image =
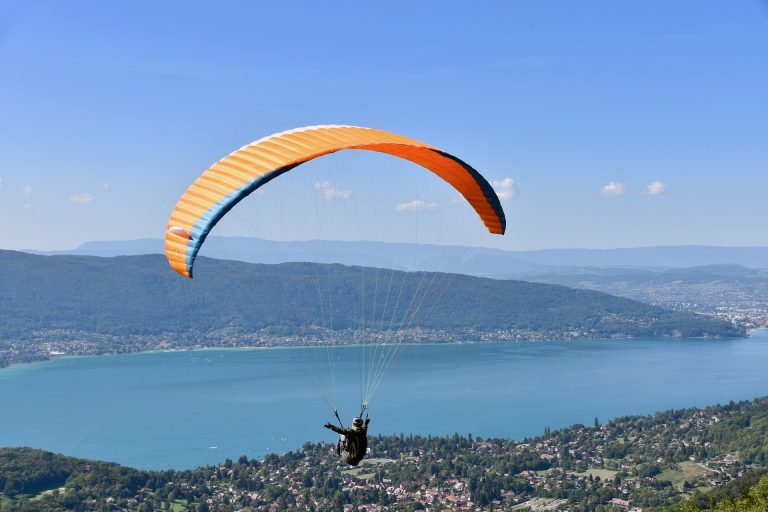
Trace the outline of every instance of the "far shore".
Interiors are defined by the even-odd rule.
[[[153,348],[146,350],[115,352],[87,353],[57,353],[39,354],[44,356],[37,360],[27,361],[16,361],[4,366],[0,366],[0,371],[35,366],[65,359],[137,355],[146,355],[179,352],[234,351],[305,349],[313,349],[333,347],[335,349],[346,349],[367,346],[374,346],[391,345],[387,343],[358,343],[350,342],[327,345],[318,340],[313,343],[293,344],[245,345],[226,346],[208,345],[200,345],[184,347]],[[605,341],[630,340],[641,341],[645,339],[692,340],[706,340],[719,341],[743,338],[689,337],[685,338],[673,337],[660,337],[656,338],[627,336],[610,338],[606,337],[572,337],[566,338],[554,336],[550,338],[524,339],[472,339],[468,340],[452,339],[441,341],[416,341],[410,340],[397,343],[398,346],[405,345],[451,345],[474,344],[538,343],[564,341],[580,342],[593,341]],[[749,338],[754,334],[768,330],[766,327],[747,329],[745,339]]]

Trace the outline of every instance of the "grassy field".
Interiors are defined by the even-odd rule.
[[[349,475],[362,480],[368,480],[374,477],[375,475],[372,471],[375,466],[389,463],[396,462],[394,459],[378,458],[372,458],[368,459],[364,459],[359,466],[353,469],[350,469],[343,471],[344,474]]]
[[[518,505],[514,506],[511,510],[515,511],[532,510],[536,510],[547,507],[549,504],[554,502],[556,500],[553,498],[532,498],[532,499]]]
[[[574,473],[572,474],[579,476],[587,477],[591,475],[594,478],[599,477],[601,480],[612,479],[616,476],[617,471],[602,469],[590,469],[584,472]]]
[[[699,477],[703,475],[707,470],[697,463],[695,462],[682,462],[675,468],[666,468],[662,473],[657,476],[657,480],[664,480],[669,481],[676,487],[682,486],[683,482],[687,480],[691,484]]]
[[[166,502],[162,503],[163,510],[167,510],[170,512],[183,512],[187,510],[189,506],[184,500],[177,500],[173,502]],[[28,497],[28,501],[38,501],[52,494],[56,491],[64,493],[66,489],[64,486],[59,488],[51,489],[42,492],[35,496]],[[10,505],[15,501],[0,497],[0,509],[6,510],[5,509],[11,510]],[[26,496],[20,495],[16,497],[17,500],[22,499]]]
[[[372,479],[375,475],[375,473],[365,471],[370,471],[370,468],[365,468],[359,467],[357,468],[343,471],[342,473],[356,478],[362,480],[368,480]]]
[[[41,500],[44,496],[50,495],[54,493],[54,491],[58,491],[62,493],[64,493],[65,489],[65,487],[59,487],[61,488],[52,489],[44,491],[35,496],[31,498],[30,497],[30,501],[37,501]]]

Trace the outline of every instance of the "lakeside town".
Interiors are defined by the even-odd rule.
[[[586,331],[572,330],[563,332],[520,329],[485,331],[466,330],[461,332],[442,330],[413,328],[393,333],[383,332],[315,329],[309,334],[274,334],[269,332],[206,334],[199,333],[155,335],[113,335],[73,330],[53,329],[34,332],[28,340],[0,340],[0,368],[18,364],[46,361],[61,357],[126,354],[155,351],[181,351],[217,348],[251,348],[325,346],[348,346],[364,344],[425,343],[463,343],[525,341],[539,342],[555,340],[592,339],[598,337]]]
[[[35,487],[20,474],[5,481],[0,503],[30,505],[22,510],[45,510],[65,500],[87,504],[94,510],[229,512],[300,510],[337,510],[347,512],[426,511],[505,511],[642,512],[686,502],[697,503],[721,499],[734,488],[743,488],[768,471],[768,452],[763,442],[768,431],[768,397],[754,401],[617,418],[602,424],[596,417],[593,425],[576,425],[534,438],[519,440],[473,438],[456,434],[447,437],[381,436],[371,438],[368,458],[357,469],[346,465],[336,454],[335,444],[306,443],[301,449],[281,455],[270,454],[261,459],[241,459],[187,471],[139,471],[99,462],[71,459],[27,449],[0,449],[0,479],[5,466],[27,457],[26,468],[34,472],[35,461],[43,458],[48,466],[68,465],[61,479],[37,485],[55,489],[29,494]],[[98,483],[109,473],[110,486]]]
[[[392,333],[388,332],[316,329],[307,334],[275,334],[265,331],[253,333],[189,333],[182,336],[175,333],[160,335],[112,335],[74,330],[56,329],[35,331],[29,340],[0,340],[0,368],[16,364],[39,362],[61,357],[126,354],[155,351],[182,351],[215,348],[255,348],[319,346],[351,346],[365,343],[376,344],[411,343],[460,343],[526,341],[539,342],[555,340],[594,339],[595,335],[586,331],[570,330],[566,332],[546,331],[536,331],[528,329],[494,330],[489,332],[469,330],[459,332],[444,330],[413,328]]]
[[[653,416],[617,418],[602,426],[596,418],[593,426],[578,425],[533,439],[520,441],[455,437],[444,439],[409,437],[375,439],[371,451],[372,458],[359,468],[351,469],[337,461],[333,447],[308,445],[295,454],[267,459],[262,463],[269,470],[260,474],[259,479],[270,486],[269,499],[257,492],[247,495],[256,509],[280,510],[272,501],[275,493],[299,509],[323,508],[328,505],[303,493],[306,473],[317,464],[338,480],[338,487],[352,503],[344,504],[344,511],[375,512],[389,510],[590,510],[625,510],[637,512],[678,502],[699,492],[710,491],[757,470],[766,471],[766,454],[748,456],[751,447],[744,445],[734,452],[722,441],[715,440],[714,432],[724,430],[729,421],[768,412],[768,399],[705,409],[670,411]],[[224,499],[233,487],[211,497],[211,503]],[[368,497],[377,497],[370,503],[359,503]],[[225,468],[230,477],[232,468]]]
[[[735,278],[731,276],[715,275],[705,275],[697,278],[696,273],[688,281],[671,277],[666,280],[661,279],[644,281],[637,277],[633,280],[621,277],[600,280],[589,277],[575,278],[569,281],[562,281],[558,284],[603,292],[627,298],[671,310],[691,312],[720,319],[744,326],[749,329],[768,327],[768,298],[765,292],[767,284],[764,270],[743,269],[750,274],[746,277]],[[542,282],[559,282],[551,278],[533,278]]]
[[[46,361],[62,357],[126,354],[155,351],[184,351],[217,348],[252,348],[318,346],[348,346],[366,344],[472,343],[515,342],[541,342],[562,340],[601,339],[606,337],[592,330],[574,328],[561,331],[525,329],[459,330],[426,329],[415,327],[391,332],[352,330],[334,330],[314,328],[309,332],[296,334],[277,334],[264,330],[252,332],[198,333],[147,335],[115,335],[67,329],[49,329],[35,331],[24,339],[0,339],[0,368],[21,364]],[[633,338],[631,334],[611,336],[613,338]]]

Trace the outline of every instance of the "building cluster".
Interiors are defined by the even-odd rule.
[[[360,344],[445,343],[567,340],[581,338],[596,338],[597,334],[579,330],[555,331],[539,331],[528,329],[498,329],[490,331],[465,330],[455,331],[432,329],[411,328],[393,332],[314,329],[310,332],[298,334],[278,334],[267,332],[202,334],[193,332],[182,335],[171,333],[155,335],[113,335],[75,330],[55,329],[37,331],[23,340],[0,339],[0,368],[16,364],[38,362],[65,356],[86,356],[112,354],[123,354],[154,351],[194,350],[216,348],[324,346],[343,346]]]
[[[376,442],[371,455],[360,467],[352,469],[340,463],[333,448],[327,445],[319,452],[297,459],[293,455],[284,465],[282,457],[275,457],[247,477],[269,491],[249,491],[232,482],[239,477],[229,467],[221,466],[216,477],[204,484],[214,491],[207,498],[211,503],[239,503],[253,510],[342,510],[346,512],[377,512],[403,510],[451,511],[572,510],[589,497],[600,496],[606,510],[642,512],[644,497],[654,494],[672,502],[681,499],[696,489],[715,488],[756,467],[740,461],[737,453],[721,453],[702,435],[722,419],[711,410],[698,410],[679,417],[624,418],[592,427],[576,426],[547,434],[537,439],[518,441],[472,439],[467,458],[485,466],[486,475],[495,461],[541,460],[540,468],[524,469],[512,475],[525,489],[500,488],[491,501],[480,505],[474,495],[472,478],[465,475],[440,473],[413,480],[398,480],[400,476],[415,473],[409,469],[425,464],[446,463],[450,467],[455,462],[436,458],[442,455],[424,449],[412,450],[398,459],[376,458]],[[336,496],[344,496],[345,502],[334,502],[328,493],[318,493],[317,470],[336,482]]]
[[[306,443],[301,449],[281,455],[270,454],[261,459],[241,459],[185,471],[147,472],[82,461],[66,461],[66,468],[80,468],[67,486],[44,492],[35,499],[78,499],[94,510],[161,510],[219,512],[287,511],[402,512],[416,511],[560,511],[641,512],[650,508],[677,503],[701,490],[712,496],[713,490],[740,477],[752,477],[768,468],[768,454],[764,447],[765,419],[768,415],[768,398],[701,409],[668,411],[649,416],[622,417],[601,425],[596,417],[593,426],[577,425],[524,440],[472,438],[458,435],[438,437],[380,436],[370,438],[370,452],[359,467],[349,467],[338,457],[334,444]],[[108,484],[117,474],[122,480],[119,485]]]
[[[765,294],[765,281],[756,279],[751,282],[736,282],[732,283],[722,282],[687,283],[673,282],[666,285],[658,284],[625,288],[616,283],[611,285],[591,288],[673,310],[692,312],[714,317],[750,328],[768,328],[768,301]]]

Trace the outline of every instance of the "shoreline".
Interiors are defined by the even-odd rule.
[[[589,425],[577,423],[523,438],[519,436],[475,436],[466,432],[450,434],[394,433],[370,436],[371,451],[357,469],[340,463],[333,441],[304,441],[302,446],[256,456],[219,454],[215,461],[182,467],[167,466],[143,467],[135,463],[107,462],[108,458],[67,454],[54,450],[23,447],[0,447],[0,463],[14,470],[22,469],[24,476],[10,482],[0,500],[12,506],[44,501],[38,511],[50,510],[72,496],[71,489],[87,491],[77,497],[80,504],[114,503],[116,508],[133,510],[138,502],[154,501],[156,509],[175,510],[178,503],[186,510],[211,497],[233,506],[227,510],[271,509],[277,495],[295,501],[282,509],[317,510],[307,503],[323,503],[322,510],[339,510],[340,499],[354,504],[384,503],[375,510],[402,510],[405,505],[430,501],[431,509],[454,510],[459,498],[467,502],[475,496],[463,493],[473,485],[474,474],[486,475],[492,467],[501,483],[491,490],[499,497],[491,508],[511,512],[535,503],[553,509],[593,503],[641,505],[650,498],[652,506],[679,506],[697,495],[706,499],[745,483],[752,489],[768,484],[765,460],[758,457],[744,458],[740,454],[761,450],[761,438],[740,437],[732,446],[721,446],[713,425],[727,426],[732,433],[744,430],[743,421],[756,424],[768,413],[768,397],[763,396],[722,405],[687,406],[616,417]],[[24,494],[39,469],[58,468],[59,479]],[[670,448],[661,457],[652,446],[670,437],[686,448]],[[114,480],[115,469],[123,478],[118,489],[102,485],[105,479]],[[616,457],[605,457],[603,448],[622,446]],[[655,467],[653,478],[642,478],[642,472]],[[561,448],[567,442],[569,458]]]
[[[183,468],[178,467],[150,468],[133,466],[112,460],[100,459],[57,452],[44,448],[37,448],[29,446],[6,446],[0,445],[0,450],[26,449],[39,450],[61,455],[72,458],[110,464],[116,464],[120,466],[141,471],[156,472],[172,471],[177,472],[193,472],[199,469],[219,466],[224,463],[205,464]],[[601,422],[601,429],[605,426],[620,420],[633,419],[650,419],[668,412],[687,413],[697,412],[704,413],[716,408],[720,408],[728,404],[714,403],[709,403],[704,405],[688,405],[677,408],[658,409],[648,413],[641,413],[616,416]],[[555,428],[550,433],[538,434],[523,437],[505,436],[476,436],[479,443],[500,440],[517,444],[532,440],[543,439],[549,437],[555,437],[564,432],[581,429],[590,429],[582,424],[575,423]],[[411,432],[407,435],[424,438],[430,437],[448,439],[458,435],[463,439],[472,439],[474,435],[470,432],[449,432],[425,434]],[[290,454],[302,453],[304,448],[300,447],[289,449],[279,452],[268,449],[266,453],[252,459],[262,461],[266,457],[272,455],[280,457]],[[768,394],[759,394],[755,397],[732,402],[736,404],[758,404],[762,402],[768,402]],[[310,443],[325,446],[334,446],[335,442],[322,439],[306,440],[302,444]],[[397,438],[404,433],[391,432],[376,434],[377,438]],[[216,450],[220,447],[211,445],[204,448],[208,450]]]
[[[32,367],[52,363],[58,360],[82,358],[96,358],[120,356],[145,355],[181,352],[231,351],[278,350],[297,349],[350,349],[354,348],[393,345],[386,343],[344,343],[329,345],[307,343],[307,344],[218,346],[213,345],[195,346],[184,348],[175,347],[121,352],[110,352],[95,354],[59,354],[38,360],[26,362],[13,362],[6,366],[0,366],[0,375],[6,370]],[[768,331],[768,327],[760,327],[746,330],[745,336],[725,338],[717,337],[627,337],[582,337],[538,339],[517,339],[507,340],[503,339],[428,341],[406,341],[397,345],[416,346],[464,345],[492,344],[531,343],[530,344],[560,342],[593,342],[638,341],[660,339],[668,341],[680,341],[684,340],[707,341],[715,342],[733,340],[749,340],[753,335]]]

